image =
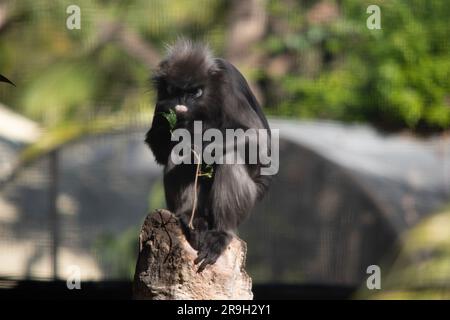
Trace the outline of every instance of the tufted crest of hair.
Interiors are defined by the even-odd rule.
[[[184,38],[179,38],[173,45],[167,46],[167,54],[165,59],[161,63],[157,72],[157,77],[168,77],[180,79],[187,76],[192,75],[206,76],[207,74],[215,71],[218,69],[216,65],[215,60],[208,46],[204,44],[194,42]]]

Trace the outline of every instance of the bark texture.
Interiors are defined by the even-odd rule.
[[[133,288],[134,299],[172,300],[186,299],[195,300],[226,299],[253,299],[253,294],[251,290],[252,284],[251,279],[244,269],[246,253],[246,243],[236,237],[232,241],[226,250],[214,265],[208,267],[201,273],[197,273],[197,267],[194,263],[197,253],[186,240],[177,218],[169,211],[161,209],[148,215],[142,227],[139,239],[139,254],[135,274]]]

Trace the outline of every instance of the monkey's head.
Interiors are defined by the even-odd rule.
[[[180,39],[172,46],[168,48],[168,52],[166,57],[159,65],[153,78],[153,82],[157,93],[157,103],[160,109],[167,111],[172,108],[177,114],[177,119],[181,120],[178,125],[195,120],[209,120],[218,118],[220,99],[220,69],[207,46],[189,41],[185,39]]]

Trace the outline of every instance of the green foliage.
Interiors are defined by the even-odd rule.
[[[71,63],[63,63],[51,66],[41,73],[36,75],[37,79],[29,82],[28,87],[24,88],[24,93],[21,97],[20,104],[28,115],[35,119],[45,123],[60,123],[74,117],[78,113],[83,110],[83,104],[94,100],[97,87],[99,80],[93,66],[85,64]]]
[[[56,1],[46,0],[40,1],[24,0],[10,2],[8,6],[2,7],[6,14],[7,27],[0,29],[0,72],[16,84],[17,88],[0,88],[1,101],[17,111],[41,123],[44,127],[49,128],[69,122],[81,123],[93,119],[120,113],[138,114],[143,109],[151,110],[153,95],[149,83],[151,68],[135,55],[131,55],[118,40],[114,38],[107,40],[105,31],[108,25],[117,23],[152,47],[156,53],[163,53],[164,45],[173,41],[180,35],[208,40],[217,48],[223,41],[224,28],[220,26],[224,22],[223,0],[177,1],[153,0],[120,1],[82,0],[75,2],[68,0]],[[66,29],[66,8],[74,3],[81,8],[81,30]]]
[[[401,239],[401,249],[394,262],[391,267],[384,272],[382,278],[382,290],[371,291],[365,288],[361,288],[356,297],[359,298],[382,299],[450,299],[450,289],[448,286],[450,279],[450,232],[450,207],[449,207],[423,220],[416,226],[404,234]]]
[[[301,118],[321,118],[367,122],[398,129],[407,128],[411,129],[430,128],[434,130],[450,128],[450,26],[448,22],[450,7],[447,0],[362,0],[320,0],[303,1],[269,0],[266,7],[268,26],[263,39],[255,49],[266,61],[258,70],[251,66],[239,66],[251,80],[265,84],[262,91],[268,113],[279,116]],[[102,41],[105,28],[111,22],[118,23],[137,35],[159,52],[179,35],[208,41],[218,54],[226,52],[227,26],[233,14],[229,2],[224,0],[176,1],[154,0],[121,1],[81,0],[76,3],[82,10],[82,30],[70,30],[66,28],[67,6],[73,4],[70,0],[44,1],[23,0],[13,2],[8,6],[7,27],[1,29],[0,54],[0,72],[15,83],[17,88],[0,86],[1,99],[3,103],[48,127],[119,113],[137,114],[143,109],[151,109],[153,94],[149,87],[150,68],[122,47],[117,40]],[[366,26],[367,6],[377,4],[381,10],[381,30],[369,30]],[[327,4],[338,9],[328,19],[323,12],[318,15],[322,21],[315,21],[311,17],[318,4]],[[272,60],[279,58],[289,66],[281,72],[272,73],[269,67]]]
[[[132,227],[118,234],[110,233],[105,233],[99,236],[93,247],[94,253],[99,259],[101,267],[105,273],[111,275],[111,278],[116,279],[127,279],[132,280],[133,278],[138,251],[138,242],[137,235],[139,231],[137,227]]]
[[[214,168],[211,164],[206,164],[200,173],[199,176],[203,176],[208,178],[212,178],[214,173]]]
[[[289,53],[299,61],[298,67],[290,69],[288,73],[271,81],[279,84],[278,88],[281,98],[272,101],[271,114],[292,117],[325,118],[349,121],[364,121],[395,128],[406,127],[412,129],[423,127],[438,129],[450,127],[450,49],[449,45],[450,27],[448,20],[450,13],[450,7],[446,1],[439,0],[423,1],[414,0],[373,1],[347,0],[340,2],[338,17],[326,23],[316,25],[308,22],[305,16],[309,12],[298,2],[295,7],[283,10],[272,4],[271,17],[288,23],[282,34],[272,34],[266,41],[265,48],[275,55]],[[369,30],[366,26],[367,13],[366,8],[371,4],[378,4],[381,9],[381,30]],[[308,65],[310,56],[316,56],[315,62]],[[300,17],[292,19],[292,10]],[[271,3],[278,4],[278,0]]]
[[[19,157],[19,161],[16,165],[16,169],[29,164],[36,160],[38,158],[49,153],[50,152],[59,148],[63,145],[81,138],[84,136],[98,134],[107,132],[111,133],[115,130],[122,130],[128,127],[127,122],[123,120],[124,116],[119,113],[112,116],[102,118],[87,123],[83,122],[63,122],[56,126],[46,131],[42,134],[37,142],[28,146],[22,150]]]
[[[171,133],[174,128],[175,128],[177,121],[177,116],[174,110],[170,109],[169,112],[163,113],[162,114],[168,122],[170,127]]]
[[[150,212],[156,209],[163,208],[167,207],[166,206],[164,188],[164,187],[163,183],[162,179],[158,180],[153,184],[148,196],[148,211]]]

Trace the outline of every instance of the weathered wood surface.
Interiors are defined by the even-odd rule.
[[[172,213],[166,210],[160,209],[148,215],[142,227],[139,239],[139,253],[133,285],[133,295],[135,299],[174,300],[185,299],[196,300],[219,299],[253,299],[253,294],[251,290],[252,282],[245,270],[246,244],[236,236],[223,254],[214,265],[208,267],[201,273],[197,273],[197,267],[194,263],[197,253],[190,245],[183,234],[177,219]]]

